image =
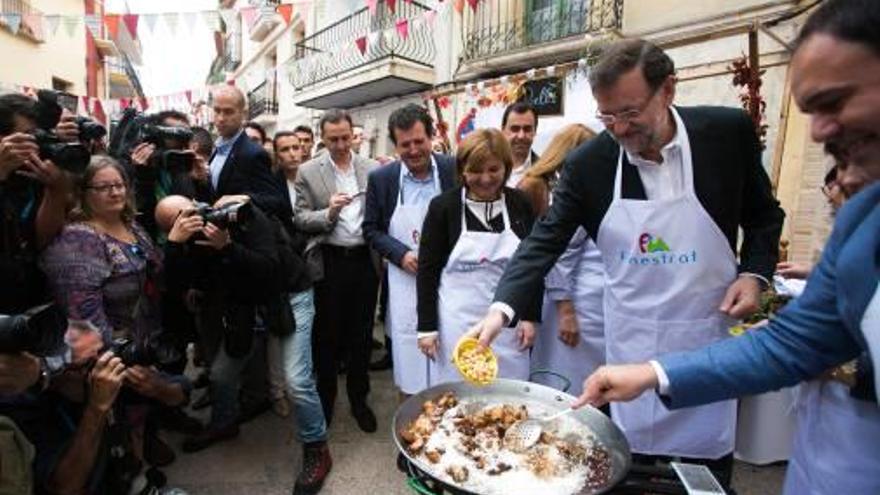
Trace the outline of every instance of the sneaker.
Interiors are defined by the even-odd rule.
[[[286,397],[282,397],[273,401],[272,408],[273,412],[278,416],[282,418],[286,418],[290,415],[291,411],[290,404]]]
[[[293,492],[294,495],[312,495],[319,492],[332,467],[332,461],[329,450],[325,441],[314,445],[304,447],[302,469],[297,478]]]

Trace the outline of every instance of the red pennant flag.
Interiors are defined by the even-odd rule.
[[[107,118],[103,108],[103,105],[100,99],[96,98],[94,100],[94,110],[93,114],[94,118],[100,122],[105,123],[107,122]]]
[[[104,16],[104,21],[111,39],[116,39],[118,34],[119,25],[120,17],[118,14],[109,14]]]
[[[192,104],[192,90],[186,90],[184,93],[189,104]]]
[[[408,39],[409,29],[409,23],[408,19],[401,19],[396,22],[396,30],[400,37],[404,40]]]
[[[149,106],[146,97],[139,97],[139,101],[141,109],[141,111],[145,111],[147,110]]]
[[[377,9],[378,1],[379,0],[366,0],[366,3],[370,14],[375,14]]]
[[[476,12],[479,0],[467,0],[468,3],[472,9],[473,12]]]
[[[358,49],[362,55],[364,55],[366,50],[367,42],[367,38],[364,36],[361,37],[356,39],[355,42]]]
[[[464,1],[466,0],[454,0],[453,2],[453,6],[458,13],[462,14],[464,6]]]
[[[284,20],[286,24],[290,24],[293,12],[293,4],[282,4],[277,7],[277,12],[281,15]]]
[[[391,13],[395,13],[396,7],[396,0],[386,0],[386,4]]]
[[[123,110],[127,109],[130,105],[130,100],[126,98],[121,98],[119,101],[120,105],[120,109]]]
[[[89,103],[89,97],[85,95],[81,97],[82,105],[85,113],[87,114],[91,114],[91,109]]]
[[[139,18],[139,15],[135,14],[126,14],[121,17],[132,39],[137,39],[137,30]]]

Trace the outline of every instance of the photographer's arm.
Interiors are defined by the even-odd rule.
[[[89,397],[88,402],[73,438],[49,476],[45,485],[50,493],[61,495],[83,493],[94,467],[109,414],[121,386],[125,372],[125,368],[120,359],[107,352],[98,359],[89,377]]]
[[[127,384],[141,395],[154,399],[168,406],[177,406],[185,404],[188,400],[188,391],[185,383],[168,376],[161,374],[153,369],[142,366],[132,366],[125,371],[125,379]]]
[[[50,243],[61,230],[65,224],[67,211],[67,200],[70,189],[70,180],[50,161],[42,161],[36,158],[33,166],[35,178],[43,184],[44,188],[41,202],[36,214],[35,227],[35,236],[37,249],[43,249]]]
[[[40,376],[41,367],[39,359],[27,353],[4,353],[0,354],[0,394],[7,395],[14,395],[22,393],[37,382]]]

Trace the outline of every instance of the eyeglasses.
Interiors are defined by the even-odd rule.
[[[596,118],[607,127],[611,126],[618,122],[623,122],[627,123],[639,117],[650,104],[659,91],[660,87],[659,85],[656,89],[654,89],[646,101],[637,108],[631,109],[616,113],[606,113],[596,112]]]
[[[90,185],[85,188],[88,189],[93,190],[101,194],[106,194],[111,193],[114,189],[123,192],[127,189],[126,184],[122,183],[113,183],[109,184]]]

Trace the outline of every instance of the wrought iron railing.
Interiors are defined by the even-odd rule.
[[[435,50],[431,29],[415,28],[411,21],[406,39],[396,33],[396,23],[402,19],[416,19],[429,9],[417,1],[408,2],[398,1],[394,13],[389,10],[385,2],[379,2],[373,14],[365,7],[295,44],[293,57],[289,60],[291,84],[297,89],[306,87],[380,60],[394,58],[404,60],[427,67],[433,67]],[[373,32],[368,40],[363,54],[354,40]]]
[[[520,50],[541,44],[582,35],[588,33],[621,27],[623,0],[484,0],[478,3],[476,11],[466,9],[465,30],[465,45],[463,57],[466,61],[481,59]]]
[[[105,58],[105,66],[109,72],[124,75],[129,81],[135,96],[144,96],[143,90],[137,73],[132,64],[128,56],[121,52],[120,57],[109,57]]]
[[[248,106],[249,119],[253,119],[261,115],[276,115],[278,111],[278,104],[276,96],[276,86],[273,80],[265,80],[247,94]]]
[[[18,14],[22,16],[33,14],[43,15],[41,11],[33,7],[29,1],[25,0],[0,0],[0,13],[7,14]],[[23,16],[19,27],[18,34],[21,34],[35,41],[40,42],[44,41],[44,38],[41,26],[34,27],[29,24]],[[35,18],[34,22],[42,22],[42,18]]]

